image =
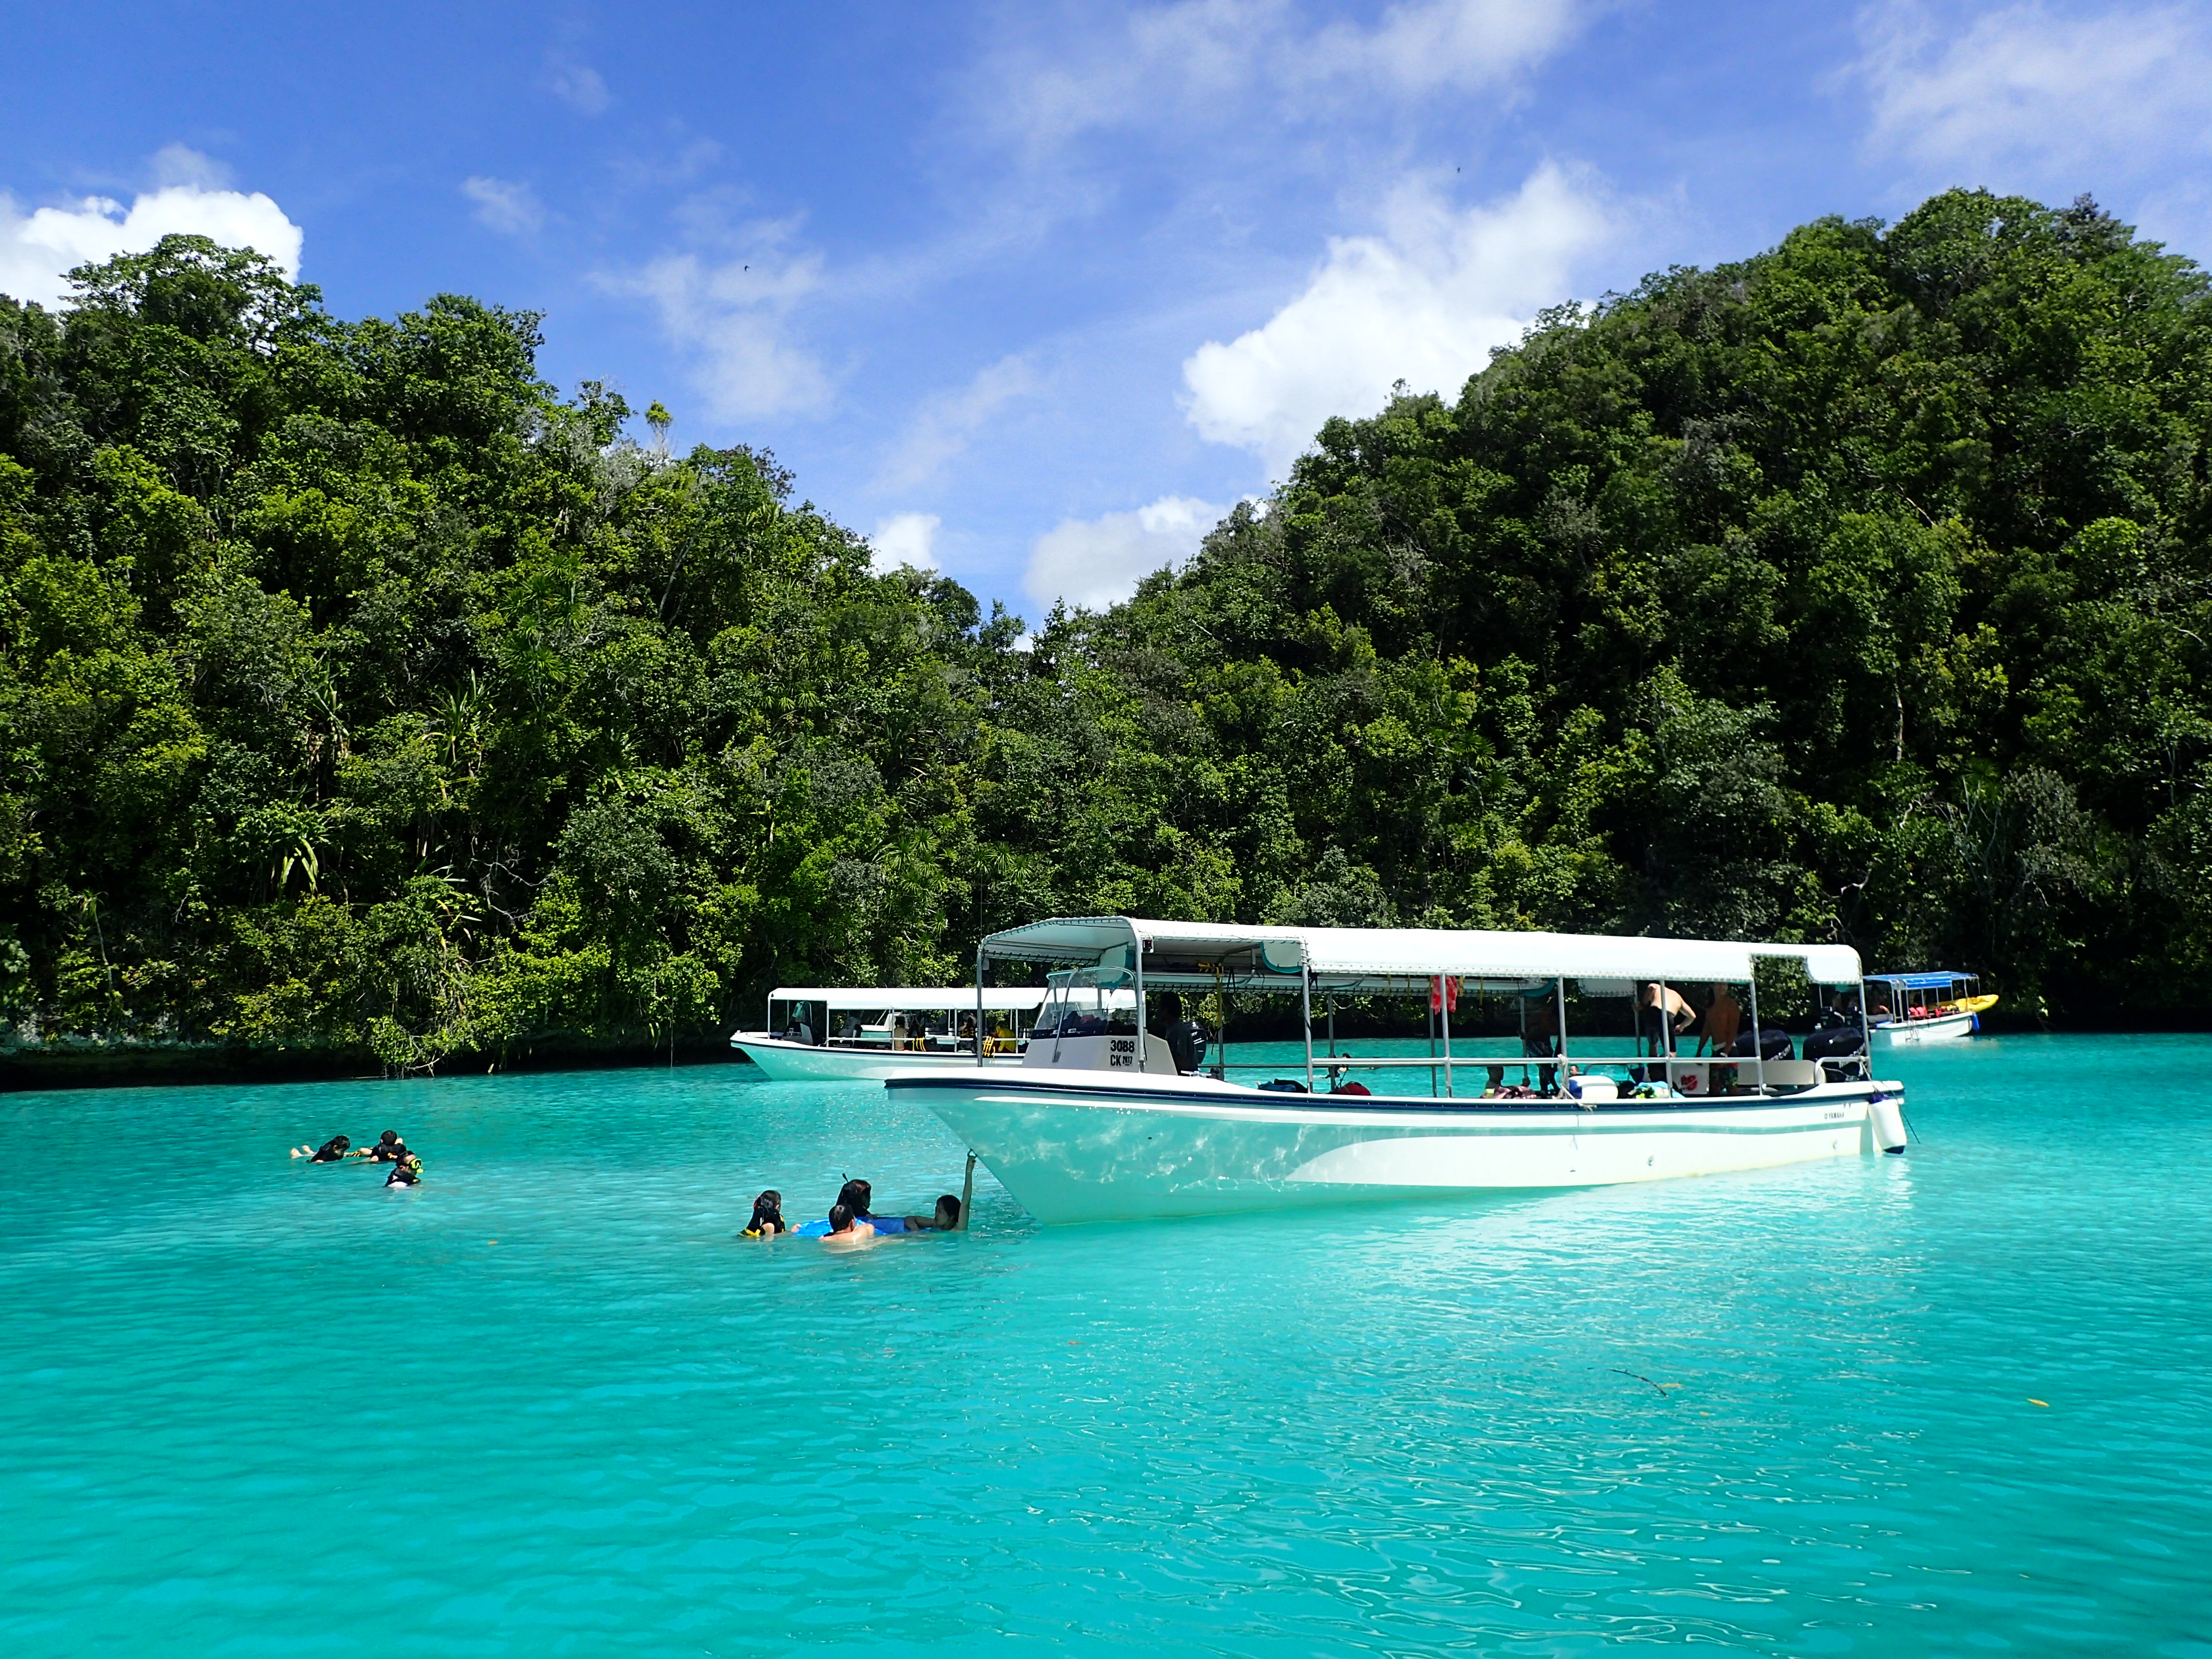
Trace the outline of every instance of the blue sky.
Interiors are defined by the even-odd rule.
[[[203,5],[15,8],[0,77],[0,291],[50,300],[65,264],[186,228],[252,243],[296,265],[340,314],[390,313],[447,290],[546,313],[544,370],[565,388],[592,377],[675,411],[672,441],[764,444],[797,472],[800,491],[877,542],[880,557],[931,562],[1034,619],[1057,597],[1103,604],[1190,549],[1230,502],[1267,489],[1327,413],[1372,411],[1396,379],[1449,392],[1543,305],[1628,286],[1650,269],[1742,256],[1820,213],[1896,217],[1931,191],[1964,182],[2064,202],[2082,191],[2194,257],[2212,252],[2212,6],[1878,3],[1863,8],[1586,0],[1190,0],[1142,6],[817,3],[807,7],[389,5],[347,9]]]

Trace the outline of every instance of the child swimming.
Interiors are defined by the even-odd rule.
[[[747,1237],[771,1237],[792,1231],[781,1214],[781,1194],[775,1189],[766,1189],[755,1200],[751,1218],[742,1236]]]

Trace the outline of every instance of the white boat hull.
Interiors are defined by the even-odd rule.
[[[1787,1097],[1617,1103],[1589,1109],[1547,1102],[1426,1102],[1279,1095],[1198,1078],[1083,1080],[1017,1073],[974,1075],[893,1078],[886,1085],[900,1098],[927,1105],[951,1127],[1032,1214],[1047,1224],[1148,1218],[1414,1195],[1606,1185],[1762,1167],[1874,1151],[1869,1097],[1902,1094],[1899,1084],[1833,1083]]]
[[[1978,1028],[1977,1016],[1971,1012],[1960,1012],[1918,1020],[1889,1022],[1873,1026],[1871,1034],[1876,1042],[1891,1046],[1905,1046],[1962,1040],[1973,1035]]]
[[[909,1050],[803,1044],[759,1032],[738,1032],[730,1042],[775,1081],[878,1082],[893,1078],[920,1075],[972,1074],[979,1070],[974,1054],[934,1054]],[[992,1073],[1022,1065],[1019,1055],[991,1056],[984,1069]]]

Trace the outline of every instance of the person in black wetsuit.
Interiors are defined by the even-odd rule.
[[[792,1231],[781,1214],[781,1194],[775,1189],[768,1189],[760,1194],[755,1200],[751,1218],[743,1233],[745,1237],[771,1237]]]
[[[419,1158],[410,1154],[396,1162],[388,1174],[385,1184],[387,1188],[398,1187],[410,1188],[421,1184],[422,1165]]]
[[[295,1158],[304,1158],[313,1163],[339,1163],[348,1158],[350,1146],[350,1138],[342,1133],[332,1137],[319,1147],[312,1149],[305,1146],[292,1149],[290,1156]]]
[[[410,1156],[409,1149],[395,1131],[388,1129],[383,1132],[376,1144],[354,1154],[374,1162],[399,1163]]]

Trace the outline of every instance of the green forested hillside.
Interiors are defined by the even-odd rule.
[[[2212,308],[2202,274],[2099,213],[1955,191],[1890,228],[1823,220],[1738,266],[1665,273],[1589,312],[1559,311],[1451,398],[1406,392],[1373,421],[1332,422],[1264,508],[1239,507],[1189,568],[1108,614],[1047,618],[1031,642],[948,580],[870,574],[867,549],[745,449],[667,457],[622,440],[623,401],[591,385],[565,401],[535,377],[536,319],[447,296],[395,320],[339,321],[258,260],[185,238],[82,274],[82,301],[60,317],[0,300],[0,996],[20,1040],[71,1034],[366,1049],[402,1066],[559,1039],[643,1046],[723,1026],[773,981],[957,976],[981,928],[1064,911],[1841,937],[1887,963],[1966,965],[2059,1015],[2212,1014],[2212,588],[2205,452],[2212,422]]]

